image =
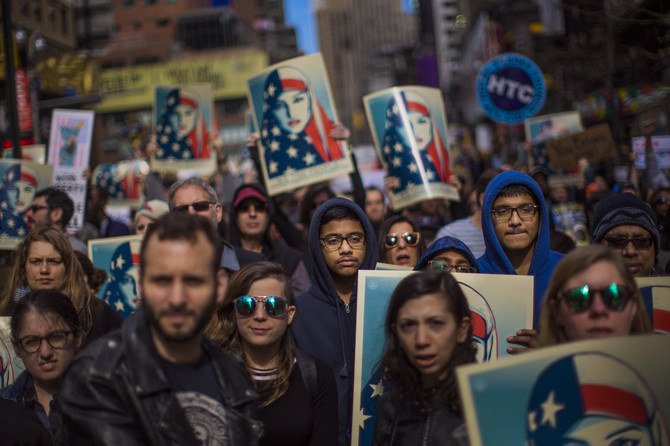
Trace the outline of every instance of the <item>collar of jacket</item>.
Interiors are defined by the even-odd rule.
[[[140,308],[125,321],[122,330],[123,351],[128,359],[129,372],[133,378],[134,389],[138,396],[145,396],[164,391],[171,391],[172,387],[160,365],[158,353],[154,347],[150,332],[144,313],[144,309]],[[203,343],[203,350],[212,361],[224,400],[232,407],[244,404],[257,399],[257,395],[251,386],[240,385],[239,380],[245,380],[245,376],[239,372],[244,369],[239,360],[232,355],[224,352],[205,337]],[[109,339],[108,343],[114,341]]]

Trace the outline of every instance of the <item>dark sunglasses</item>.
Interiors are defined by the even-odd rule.
[[[605,237],[604,239],[608,246],[614,249],[618,250],[622,250],[627,247],[629,242],[632,242],[635,249],[640,250],[644,250],[649,249],[653,246],[653,241],[651,237],[641,236],[637,237],[611,236],[609,237]]]
[[[34,204],[29,207],[29,208],[32,213],[36,213],[41,210],[45,209],[49,209],[49,207],[44,205],[36,205]]]
[[[419,242],[420,238],[420,232],[406,232],[402,234],[390,234],[386,236],[385,240],[385,244],[387,248],[392,248],[396,246],[399,242],[400,238],[404,239],[406,244],[410,246],[414,246]]]
[[[179,213],[187,213],[191,206],[195,212],[204,212],[210,209],[211,206],[216,203],[204,200],[188,204],[185,204],[173,207],[172,210]]]
[[[603,289],[592,289],[587,285],[560,293],[558,297],[563,299],[571,310],[575,313],[586,311],[592,305],[596,293],[600,293],[601,298],[606,307],[613,311],[622,311],[626,306],[631,297],[631,292],[627,287],[613,283]]]
[[[234,302],[237,313],[242,316],[250,316],[254,314],[256,310],[257,304],[263,304],[266,313],[272,317],[281,317],[285,312],[287,304],[283,298],[276,296],[257,296],[245,295],[237,298]]]

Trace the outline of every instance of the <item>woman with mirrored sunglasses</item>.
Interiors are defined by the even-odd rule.
[[[404,216],[400,215],[395,215],[388,218],[383,221],[379,231],[378,250],[379,248],[379,258],[381,262],[413,268],[416,264],[421,256],[425,247],[419,231],[417,227],[411,220]]]
[[[295,347],[288,328],[295,315],[294,297],[288,279],[280,265],[270,262],[257,262],[246,266],[233,275],[223,304],[217,314],[217,318],[210,332],[211,338],[220,345],[241,357],[248,369],[261,398],[258,417],[264,424],[264,433],[259,445],[317,445],[335,446],[337,442],[337,418],[338,414],[337,393],[333,372],[327,364],[313,358]]]
[[[546,346],[581,340],[645,333],[650,333],[650,327],[641,295],[634,279],[618,253],[603,245],[592,245],[571,252],[561,260],[553,274],[545,297],[541,315],[539,342],[541,346]]]
[[[0,390],[0,397],[15,401],[36,415],[44,429],[60,444],[66,444],[65,434],[55,400],[62,378],[66,371],[82,341],[82,335],[78,314],[70,299],[61,292],[54,290],[38,290],[29,292],[15,307],[10,322],[13,347],[17,355],[23,362],[25,369],[10,386]]]

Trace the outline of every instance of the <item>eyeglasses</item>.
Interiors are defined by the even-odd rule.
[[[41,210],[45,209],[49,209],[49,206],[43,205],[34,205],[36,204],[32,205],[29,208],[32,213],[36,213]]]
[[[247,199],[238,205],[237,210],[239,212],[248,212],[253,204],[255,212],[265,212],[267,209],[267,205],[261,201],[256,199]]]
[[[269,296],[257,296],[245,295],[237,298],[234,302],[237,313],[242,316],[250,316],[254,314],[256,310],[257,304],[263,304],[265,311],[269,316],[277,318],[282,316],[286,309],[287,303],[283,298],[271,295]]]
[[[349,246],[353,249],[357,249],[361,248],[365,246],[365,235],[361,233],[355,232],[356,233],[351,233],[344,237],[339,235],[334,234],[328,235],[325,237],[319,237],[325,249],[329,251],[334,251],[340,249],[344,240],[346,240]]]
[[[644,250],[649,249],[653,246],[653,241],[651,237],[645,236],[634,237],[616,236],[612,236],[608,237],[603,238],[607,244],[607,245],[614,249],[618,250],[622,250],[627,247],[629,242],[632,242],[635,249],[640,250]]]
[[[204,200],[202,201],[194,202],[194,203],[179,205],[180,206],[175,206],[171,209],[175,212],[182,213],[187,213],[191,207],[196,213],[203,212],[209,210],[211,206],[217,204],[214,202]]]
[[[406,244],[410,246],[415,246],[419,242],[420,238],[420,232],[406,232],[400,235],[396,234],[390,234],[386,236],[385,241],[385,246],[388,248],[392,248],[399,244],[400,238],[404,239]]]
[[[446,262],[438,260],[432,260],[428,262],[428,269],[432,271],[446,271],[451,272],[453,271],[461,273],[476,273],[477,269],[469,265],[449,264]]]
[[[523,204],[516,207],[503,207],[492,209],[496,222],[508,222],[512,217],[513,212],[516,211],[519,217],[523,221],[529,221],[533,219],[536,214],[538,209],[538,205],[530,204]]]
[[[653,201],[653,205],[667,204],[670,203],[670,197],[662,196],[657,198]]]
[[[49,345],[54,349],[63,349],[66,345],[68,337],[73,331],[54,331],[49,333],[45,337],[29,336],[19,339],[18,338],[18,343],[23,350],[27,353],[34,353],[39,350],[43,340],[46,340]]]
[[[603,289],[592,289],[587,285],[560,293],[558,298],[563,298],[570,309],[575,313],[579,313],[587,310],[593,304],[595,293],[600,293],[601,298],[606,307],[613,311],[619,311],[623,310],[630,299],[631,295],[630,291],[627,287],[613,283]]]

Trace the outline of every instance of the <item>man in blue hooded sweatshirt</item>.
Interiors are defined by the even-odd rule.
[[[548,209],[539,186],[530,176],[517,171],[505,171],[494,177],[485,190],[482,208],[482,227],[486,249],[484,255],[477,260],[480,273],[489,273],[530,275],[534,277],[534,328],[538,325],[544,294],[553,271],[563,255],[550,249]],[[514,336],[508,337],[508,342],[528,346],[533,346],[535,331],[522,329]],[[519,350],[508,348],[511,353]]]
[[[311,285],[308,291],[296,298],[297,314],[291,327],[297,346],[308,353],[328,363],[333,369],[337,381],[339,419],[339,444],[343,446],[350,443],[351,432],[354,355],[355,341],[356,295],[357,274],[359,269],[373,269],[377,260],[376,237],[372,225],[363,210],[349,199],[334,198],[325,202],[318,208],[311,221],[308,237],[309,252],[312,257],[311,268]]]

